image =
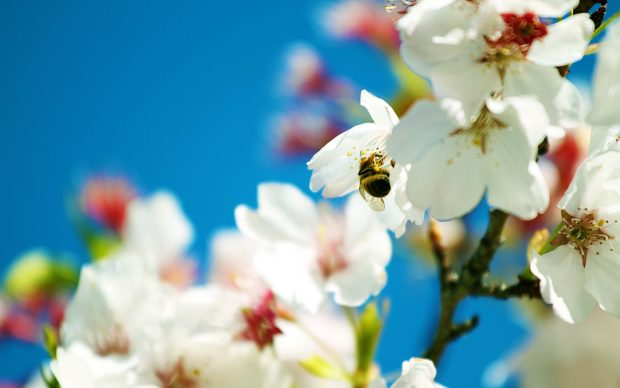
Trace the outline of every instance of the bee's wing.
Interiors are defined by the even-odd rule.
[[[371,209],[375,211],[380,212],[385,210],[385,204],[383,198],[379,198],[372,196],[369,194],[360,186],[359,190],[360,194],[362,197],[368,204]]]

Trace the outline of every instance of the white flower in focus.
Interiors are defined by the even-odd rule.
[[[416,104],[396,127],[387,144],[388,153],[399,163],[412,165],[407,182],[406,193],[414,206],[421,209],[430,208],[430,214],[437,219],[444,220],[461,216],[472,210],[486,193],[488,204],[524,219],[531,219],[548,207],[549,194],[542,174],[535,161],[538,144],[543,140],[548,123],[543,106],[531,98],[513,97],[498,101],[490,98],[478,118],[471,123],[459,118],[450,118],[448,100],[443,100],[443,106],[433,102],[423,101]]]
[[[561,318],[571,323],[582,321],[597,304],[604,310],[616,316],[620,316],[620,258],[620,188],[620,151],[608,151],[591,157],[582,164],[559,206],[562,210],[562,226],[552,243],[556,248],[552,251],[541,255],[535,252],[531,265],[531,270],[540,280],[541,293],[545,301],[553,305],[554,312]]]
[[[402,363],[402,374],[391,386],[391,388],[441,388],[443,386],[434,382],[436,375],[436,370],[432,361],[425,359],[413,358]],[[370,388],[387,388],[387,384],[382,380],[376,380],[370,384]]]
[[[361,94],[361,103],[368,111],[374,122],[357,125],[333,139],[314,155],[308,163],[308,168],[313,171],[309,186],[314,193],[321,190],[324,197],[339,197],[358,189],[364,198],[373,209],[380,211],[379,216],[383,223],[398,236],[403,234],[407,220],[420,224],[423,220],[424,213],[412,206],[402,194],[407,179],[406,166],[395,166],[390,156],[385,149],[385,145],[392,132],[393,127],[399,122],[398,118],[392,109],[386,102],[363,90]]]
[[[324,302],[326,293],[333,293],[336,303],[351,306],[360,305],[372,295],[376,295],[385,286],[386,274],[385,268],[391,257],[391,241],[385,229],[366,205],[356,196],[349,198],[343,213],[338,213],[326,206],[316,206],[313,201],[296,188],[288,184],[266,183],[258,186],[258,210],[254,211],[243,205],[236,207],[235,214],[237,225],[241,232],[262,243],[256,258],[256,270],[279,297],[286,302],[316,312]]]
[[[582,58],[593,31],[593,24],[587,14],[573,15],[553,24],[547,25],[548,18],[562,16],[572,9],[577,1],[523,0],[486,0],[478,2],[463,0],[422,0],[407,13],[398,23],[402,41],[401,54],[413,71],[430,78],[439,97],[449,97],[461,102],[467,119],[476,116],[491,93],[502,90],[504,96],[534,95],[546,108],[552,125],[563,127],[575,127],[581,123],[580,109],[581,99],[578,91],[574,85],[560,76],[556,67],[574,63]]]
[[[135,252],[151,261],[155,268],[159,268],[163,263],[177,259],[182,258],[193,239],[193,227],[184,214],[177,200],[172,194],[165,192],[158,192],[150,197],[134,199],[129,205],[122,234],[124,247],[129,250]]]

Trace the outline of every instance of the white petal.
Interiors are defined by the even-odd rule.
[[[407,194],[413,204],[420,209],[430,208],[430,214],[437,219],[444,220],[461,216],[472,210],[480,201],[485,189],[485,166],[480,148],[470,144],[471,140],[465,136],[450,136],[445,138],[443,142],[431,148],[425,156],[413,167],[407,183]]]
[[[585,289],[585,273],[580,255],[574,248],[565,245],[557,248],[553,251],[541,256],[535,253],[530,266],[531,270],[540,280],[541,293],[545,301],[553,305],[554,312],[561,318],[570,323],[575,323],[581,321],[587,317],[595,305],[595,300]]]
[[[51,362],[50,367],[56,378],[62,387],[63,388],[95,388],[95,384],[94,377],[87,363],[80,358],[69,353],[60,347],[57,352],[57,359]]]
[[[368,388],[388,388],[386,382],[382,379],[376,379],[371,382]]]
[[[167,192],[159,192],[149,197],[132,200],[128,207],[126,220],[123,229],[123,237],[125,247],[146,256],[154,259],[159,263],[181,257],[193,239],[193,227],[183,212],[179,203],[173,195]]]
[[[466,37],[467,24],[476,12],[476,7],[470,2],[459,0],[425,0],[417,3],[415,7],[411,7],[408,13],[398,21],[397,27],[401,34],[401,55],[410,68],[418,74],[428,76],[433,67],[441,63],[452,59],[459,55],[462,49],[462,42]]]
[[[487,100],[487,106],[494,116],[503,123],[512,127],[520,133],[524,135],[527,144],[533,152],[543,140],[546,134],[546,128],[550,125],[544,107],[539,102],[531,98],[523,97],[511,97],[500,101],[496,101],[491,99]],[[533,157],[532,153],[528,153],[527,158]]]
[[[620,241],[611,240],[603,243],[603,245],[591,247],[588,252],[588,259],[585,270],[586,274],[586,289],[596,300],[602,309],[612,314],[617,317],[620,317],[620,255]]]
[[[401,375],[390,388],[435,388],[438,386],[434,381],[436,374],[436,370],[433,362],[429,360],[412,358],[410,361],[403,362]]]
[[[582,100],[579,91],[571,82],[560,76],[557,69],[526,62],[512,64],[505,75],[504,97],[533,95],[546,108],[550,123],[553,125],[565,128],[576,128],[583,122],[582,113]]]
[[[564,15],[574,8],[579,2],[579,0],[487,0],[492,1],[498,13],[514,13],[521,14],[531,12],[544,17],[559,17]]]
[[[265,243],[289,239],[288,234],[276,225],[273,225],[270,221],[248,207],[244,205],[240,205],[235,208],[235,219],[237,227],[244,235],[252,239]]]
[[[597,57],[597,61],[594,79],[594,86],[593,90],[594,98],[594,107],[587,120],[589,124],[600,126],[610,126],[620,124],[620,95],[620,23],[615,23],[607,28],[606,37],[602,44]]]
[[[385,285],[387,280],[387,275],[384,267],[375,263],[370,260],[359,260],[361,261],[351,262],[346,268],[335,273],[328,278],[325,285],[328,292],[334,293],[334,299],[337,304],[347,306],[358,306],[362,304],[372,295],[377,295]]]
[[[455,125],[438,103],[423,100],[415,104],[412,109],[407,112],[398,125],[393,129],[393,133],[388,139],[386,143],[387,152],[393,159],[402,164],[407,164],[412,163],[420,159],[428,150],[432,146],[446,136],[455,129]]]
[[[348,261],[370,261],[382,266],[386,266],[391,257],[392,253],[391,241],[385,228],[377,218],[375,212],[368,208],[368,207],[358,195],[352,195],[347,202],[345,213],[345,227],[344,248],[346,255]]]
[[[609,182],[617,178],[620,174],[620,170],[609,167],[620,165],[620,151],[608,151],[600,154],[593,155],[582,163],[575,175],[571,184],[565,193],[558,206],[566,210],[572,214],[576,214],[580,213],[580,208],[598,209],[606,207],[613,206],[618,204],[618,193],[613,190],[604,189]]]
[[[488,183],[487,200],[492,207],[499,208],[522,219],[531,220],[547,208],[549,201],[549,192],[539,167],[534,161],[533,149],[527,142],[523,133],[514,128],[506,128],[497,131],[489,142],[486,156],[488,176]]]
[[[480,63],[474,58],[464,58],[442,63],[435,67],[431,74],[431,78],[435,91],[440,98],[447,97],[460,101],[466,118],[474,117],[478,115],[486,99],[490,96],[491,92],[499,89],[501,84],[499,73],[495,67]]]
[[[318,311],[324,301],[323,282],[318,270],[314,265],[316,261],[316,252],[312,249],[289,243],[279,243],[268,249],[261,250],[257,255],[255,265],[257,272],[279,297],[291,305],[302,308],[313,313]]]
[[[318,222],[318,215],[317,210],[313,201],[296,187],[290,184],[270,183],[263,183],[258,186],[258,199],[259,213],[273,224],[285,231],[295,240],[302,241],[306,241],[309,235],[313,235],[316,230]]]
[[[382,129],[389,132],[398,122],[398,117],[390,105],[383,100],[377,97],[371,93],[362,89],[360,102],[368,111],[375,124],[376,124]]]
[[[591,35],[594,29],[594,24],[590,19],[588,14],[585,13],[572,16],[548,27],[548,34],[540,40],[535,40],[531,46],[527,56],[530,61],[543,65],[550,66],[560,66],[573,63],[581,59],[590,40]]]

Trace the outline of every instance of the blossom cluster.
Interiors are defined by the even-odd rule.
[[[397,107],[363,89],[359,103],[371,120],[341,132],[343,122],[314,121],[317,136],[299,136],[297,119],[288,118],[284,143],[288,151],[318,150],[306,164],[311,172],[309,189],[327,198],[346,197],[343,202],[316,202],[302,190],[288,183],[266,182],[257,187],[257,206],[240,205],[233,211],[237,229],[216,234],[211,244],[209,280],[200,283],[188,253],[195,231],[173,194],[163,191],[144,197],[124,179],[97,178],[88,183],[76,199],[73,219],[92,256],[92,262],[66,276],[60,277],[62,267],[52,267],[30,296],[65,281],[77,287],[70,301],[64,286],[59,310],[52,310],[55,326],[46,330],[46,344],[52,360],[30,387],[198,387],[257,388],[322,387],[385,388],[388,380],[374,359],[386,312],[377,307],[377,299],[388,281],[386,269],[393,256],[393,239],[403,236],[410,225],[439,224],[465,234],[459,221],[485,202],[497,213],[525,222],[535,220],[555,202],[558,225],[549,237],[531,245],[531,262],[519,279],[529,279],[535,290],[562,320],[573,323],[584,320],[596,307],[620,317],[620,158],[620,24],[596,26],[589,13],[574,13],[578,0],[421,0],[389,3],[399,17],[385,14],[375,19],[376,3],[346,1],[330,11],[325,24],[334,35],[365,40],[406,65],[412,77],[428,79],[435,97],[421,100],[410,95]],[[486,234],[481,243],[488,264],[468,262],[456,269],[442,251],[451,243],[431,226],[431,241],[439,259],[442,293],[447,289],[454,309],[465,296],[506,291],[506,287],[488,288],[484,278],[499,242],[502,224],[494,239]],[[298,48],[290,64],[293,74],[286,86],[307,100],[328,96],[333,102],[348,98],[348,83],[330,76],[313,50]],[[431,359],[415,358],[404,361],[392,388],[437,388],[435,364],[440,355],[429,352]],[[591,52],[598,52],[591,109],[587,113],[580,91],[566,76],[570,66]],[[576,168],[576,130],[591,132],[587,158]],[[440,340],[450,341],[467,331],[450,321]],[[560,167],[554,182],[544,164],[548,143],[554,144],[548,159]],[[607,35],[600,44],[592,41],[604,28]],[[16,281],[15,291],[25,289]]]

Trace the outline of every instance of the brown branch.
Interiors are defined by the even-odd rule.
[[[537,279],[529,279],[522,276],[519,276],[517,283],[510,285],[504,283],[484,285],[471,291],[471,296],[479,296],[490,297],[498,299],[523,298],[536,299],[541,299],[539,280]]]
[[[501,236],[508,214],[500,210],[491,210],[487,229],[476,250],[461,270],[459,274],[452,279],[448,278],[446,282],[442,282],[440,290],[441,310],[436,335],[431,345],[424,356],[437,364],[444,352],[446,347],[451,341],[456,339],[473,329],[478,323],[477,317],[471,319],[471,323],[465,326],[453,324],[453,319],[456,309],[461,301],[471,294],[472,290],[482,288],[482,281],[488,272],[489,266],[501,242]]]

